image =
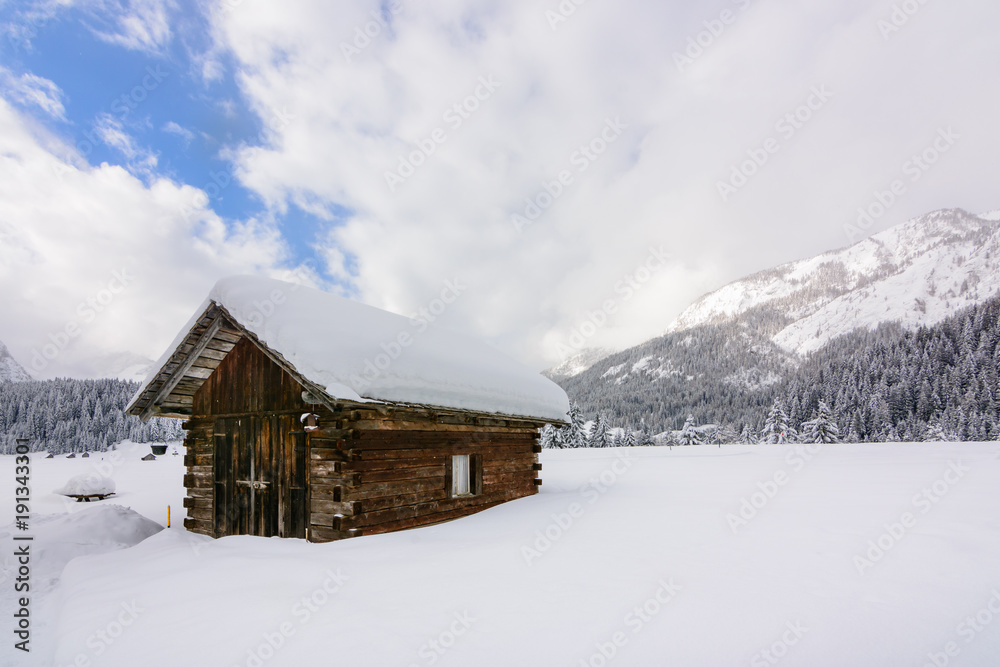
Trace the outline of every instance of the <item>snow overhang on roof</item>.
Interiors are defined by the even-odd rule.
[[[412,405],[527,418],[549,422],[568,422],[568,399],[562,388],[481,341],[311,288],[256,276],[238,276],[219,280],[204,303],[159,360],[130,403],[128,412],[147,418],[152,415],[181,416],[189,415],[183,395],[204,381],[240,337],[247,335],[320,399]]]

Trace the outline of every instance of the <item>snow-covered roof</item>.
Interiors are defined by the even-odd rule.
[[[321,389],[332,399],[410,404],[566,422],[569,400],[560,386],[481,341],[437,327],[425,321],[407,318],[315,289],[257,276],[235,276],[218,281],[203,304],[157,363],[133,399],[130,411],[151,387],[176,360],[175,355],[213,307],[219,307],[239,326],[286,361],[298,375]]]

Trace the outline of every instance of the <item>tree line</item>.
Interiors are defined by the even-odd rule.
[[[81,380],[64,378],[44,381],[0,382],[0,453],[13,454],[16,439],[27,438],[31,451],[48,451],[55,454],[106,450],[112,445],[126,439],[136,442],[163,442],[183,438],[180,420],[153,418],[146,423],[124,412],[129,400],[139,388],[139,383],[114,379]]]
[[[928,440],[981,441],[1000,439],[1000,297],[995,297],[932,326],[907,331],[897,323],[886,323],[873,330],[860,330],[837,338],[800,361],[790,356],[761,335],[782,325],[772,320],[754,325],[752,316],[741,322],[711,325],[671,334],[605,359],[588,372],[561,382],[589,422],[599,419],[631,432],[660,434],[664,441],[685,430],[709,436],[722,429],[722,438],[749,442],[773,439],[774,408],[779,407],[787,426],[786,437],[793,439],[808,431],[808,424],[821,416],[837,429],[839,440],[850,442],[919,441]]]

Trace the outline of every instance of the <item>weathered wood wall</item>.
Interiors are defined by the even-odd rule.
[[[244,337],[233,348],[215,370],[204,382],[194,396],[193,405],[194,414],[200,416],[217,416],[254,414],[261,415],[284,413],[300,413],[308,409],[301,397],[303,387],[292,377],[263,353],[254,342]]]
[[[368,535],[432,524],[468,515],[510,500],[538,492],[538,429],[530,424],[497,420],[491,425],[445,423],[441,421],[465,421],[460,417],[394,409],[387,416],[374,410],[346,410],[339,415],[321,414],[321,425],[333,422],[310,435],[311,540],[324,541],[356,535]],[[451,497],[451,456],[469,453],[481,483],[472,496]]]
[[[538,430],[542,422],[395,406],[336,405],[333,409],[304,404],[301,385],[245,337],[234,346],[192,397],[194,416],[185,423],[188,471],[184,481],[188,489],[186,529],[208,535],[243,534],[303,536],[307,524],[309,540],[320,542],[427,525],[465,516],[513,499],[538,492]],[[451,455],[469,454],[480,483],[472,495],[452,498],[451,493]],[[251,496],[258,510],[252,526],[244,516],[248,496],[238,481],[251,475],[244,458],[251,457],[269,470],[254,473],[274,485]],[[320,429],[307,435],[299,429],[298,415],[313,411],[320,416]],[[268,493],[281,495],[270,503]]]
[[[187,516],[184,521],[184,527],[190,531],[214,537],[214,479],[213,475],[214,451],[214,418],[192,418],[183,424],[187,432],[185,440],[186,453],[184,462],[188,470],[183,479],[188,494],[182,502],[187,510]]]
[[[249,338],[241,338],[195,393],[192,400],[194,416],[185,423],[187,448],[185,485],[188,489],[186,529],[207,535],[248,534],[305,537],[307,505],[307,459],[304,433],[298,427],[298,416],[309,409],[301,398],[302,386],[268,357]],[[268,483],[264,488],[253,489],[241,482],[252,478]],[[249,464],[252,459],[259,469],[250,473]],[[255,507],[252,513],[245,511],[250,503]]]
[[[173,353],[159,374],[145,389],[139,401],[140,405],[134,406],[130,413],[145,418],[155,415],[179,418],[190,417],[193,413],[193,397],[205,379],[209,377],[242,337],[238,327],[227,318],[218,306],[212,306],[203,315]]]

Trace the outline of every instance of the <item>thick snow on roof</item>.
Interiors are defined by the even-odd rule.
[[[558,385],[482,342],[434,326],[424,321],[410,319],[318,290],[271,279],[252,276],[236,276],[218,281],[208,299],[224,307],[238,322],[272,350],[282,355],[303,377],[325,388],[332,397],[348,400],[371,400],[408,403],[565,421],[568,410],[568,397]]]

